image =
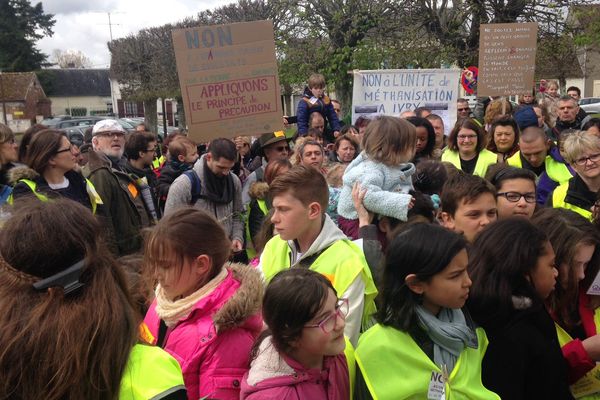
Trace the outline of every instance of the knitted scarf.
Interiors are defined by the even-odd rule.
[[[195,292],[188,296],[174,301],[167,298],[160,284],[156,288],[155,292],[156,298],[156,313],[165,323],[167,327],[171,327],[175,325],[180,321],[188,317],[197,303],[209,295],[224,281],[228,274],[227,268],[222,268],[221,272]]]

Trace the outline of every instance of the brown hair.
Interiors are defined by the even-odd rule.
[[[19,146],[18,153],[19,161],[24,162],[26,155],[27,149],[33,137],[38,133],[49,128],[44,125],[39,124],[35,124],[27,129],[23,135]]]
[[[329,191],[326,180],[322,174],[314,168],[299,165],[292,168],[292,169],[274,179],[269,188],[269,197],[272,199],[279,195],[290,194],[301,202],[305,207],[314,202],[318,202],[321,206],[323,214],[327,210],[329,199]]]
[[[196,148],[196,143],[187,137],[183,136],[177,136],[174,140],[170,142],[168,149],[170,158],[173,160],[177,160],[180,155],[187,156],[188,147]]]
[[[484,119],[484,124],[492,124],[494,120],[500,117],[505,116],[510,116],[512,113],[512,104],[507,100],[503,98],[491,101],[486,108]]]
[[[485,133],[483,129],[479,123],[474,120],[470,118],[462,118],[457,121],[448,138],[448,149],[454,151],[458,151],[457,141],[458,139],[457,137],[459,132],[462,128],[473,130],[477,135],[477,143],[476,150],[478,153],[485,148],[486,144]]]
[[[360,151],[360,150],[358,142],[349,134],[345,134],[338,136],[335,142],[334,148],[336,153],[338,151],[342,141],[348,141],[355,149],[355,157]]]
[[[272,181],[279,175],[281,175],[283,170],[289,170],[293,167],[289,160],[285,159],[281,160],[282,159],[276,159],[268,162],[267,166],[265,167],[264,176],[264,180],[267,184],[271,184]]]
[[[34,136],[29,145],[25,157],[25,161],[27,165],[41,175],[49,167],[49,163],[52,158],[56,156],[56,152],[60,150],[62,139],[65,136],[63,132],[56,130],[48,129],[39,132]]]
[[[450,214],[452,217],[461,203],[467,204],[474,201],[483,194],[488,193],[495,197],[496,191],[494,187],[487,181],[481,177],[460,172],[450,176],[443,186],[441,194],[441,211]]]
[[[558,283],[553,292],[546,301],[558,319],[560,325],[569,329],[573,328],[580,323],[579,319],[573,317],[579,315],[577,311],[579,283],[574,275],[572,264],[579,244],[596,246],[594,253],[586,270],[583,288],[587,289],[597,274],[600,254],[600,239],[594,225],[578,214],[570,210],[553,208],[545,208],[535,213],[531,220],[534,225],[546,233],[555,253],[555,263],[560,274],[560,266],[564,264],[569,265],[569,275],[567,281],[567,287],[563,288],[562,284]]]
[[[118,396],[120,385],[130,351],[138,339],[138,325],[141,319],[135,312],[127,290],[127,284],[122,271],[116,263],[101,237],[102,226],[85,207],[71,200],[61,199],[45,202],[25,199],[12,209],[13,214],[3,227],[0,237],[0,305],[0,338],[2,345],[0,352],[0,393],[14,399],[34,399],[43,394],[43,399],[114,399]],[[86,262],[79,280],[85,285],[73,293],[66,295],[61,287],[52,287],[43,291],[34,290],[33,283],[65,270],[80,260]]]
[[[1,123],[0,124],[0,144],[2,144],[6,143],[10,141],[14,141],[15,137],[13,132],[12,131],[8,126]],[[0,156],[0,168],[4,163],[5,165],[5,160],[3,159],[1,153]]]
[[[220,223],[210,215],[203,211],[193,207],[185,207],[175,211],[161,219],[158,223],[148,234],[145,242],[144,263],[148,282],[153,282],[157,269],[171,266],[178,269],[177,274],[179,275],[186,261],[191,261],[201,255],[208,255],[212,262],[212,271],[208,274],[206,281],[210,280],[219,273],[231,253],[231,243]]]
[[[308,82],[308,86],[310,89],[317,88],[325,88],[326,85],[325,78],[322,74],[316,73],[314,73],[309,77]]]
[[[130,133],[128,137],[124,147],[126,156],[130,160],[138,160],[140,157],[140,152],[146,152],[149,144],[158,140],[156,135],[148,131],[135,131]]]
[[[502,115],[497,118],[493,121],[489,131],[489,143],[487,149],[495,153],[498,153],[497,145],[494,139],[495,130],[500,126],[505,127],[509,126],[513,129],[514,135],[514,140],[513,145],[511,149],[508,153],[510,155],[514,154],[518,149],[519,139],[520,133],[519,128],[516,122],[511,115]]]
[[[409,122],[400,118],[388,116],[380,116],[370,122],[365,131],[363,142],[363,147],[366,154],[372,159],[389,166],[395,166],[401,163],[407,162],[414,157],[416,146],[416,128]]]

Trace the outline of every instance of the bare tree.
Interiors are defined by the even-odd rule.
[[[89,58],[82,52],[78,50],[65,50],[55,49],[52,53],[52,60],[53,64],[57,65],[61,68],[91,68],[91,62]]]

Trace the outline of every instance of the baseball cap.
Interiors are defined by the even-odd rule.
[[[276,132],[271,132],[263,134],[259,139],[259,141],[261,148],[263,148],[271,144],[276,143],[282,141],[287,141],[289,140],[286,136],[284,131],[274,131]]]
[[[118,121],[111,119],[99,120],[93,127],[92,132],[93,137],[99,133],[108,132],[119,132],[126,133],[125,129],[120,125]]]

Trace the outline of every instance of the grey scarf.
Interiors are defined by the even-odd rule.
[[[466,346],[476,349],[479,345],[475,331],[466,324],[466,319],[461,309],[454,309],[442,308],[437,317],[432,314],[422,306],[418,305],[415,310],[420,327],[425,331],[434,344],[434,362],[443,370],[444,364],[449,375],[452,371],[460,354]]]

